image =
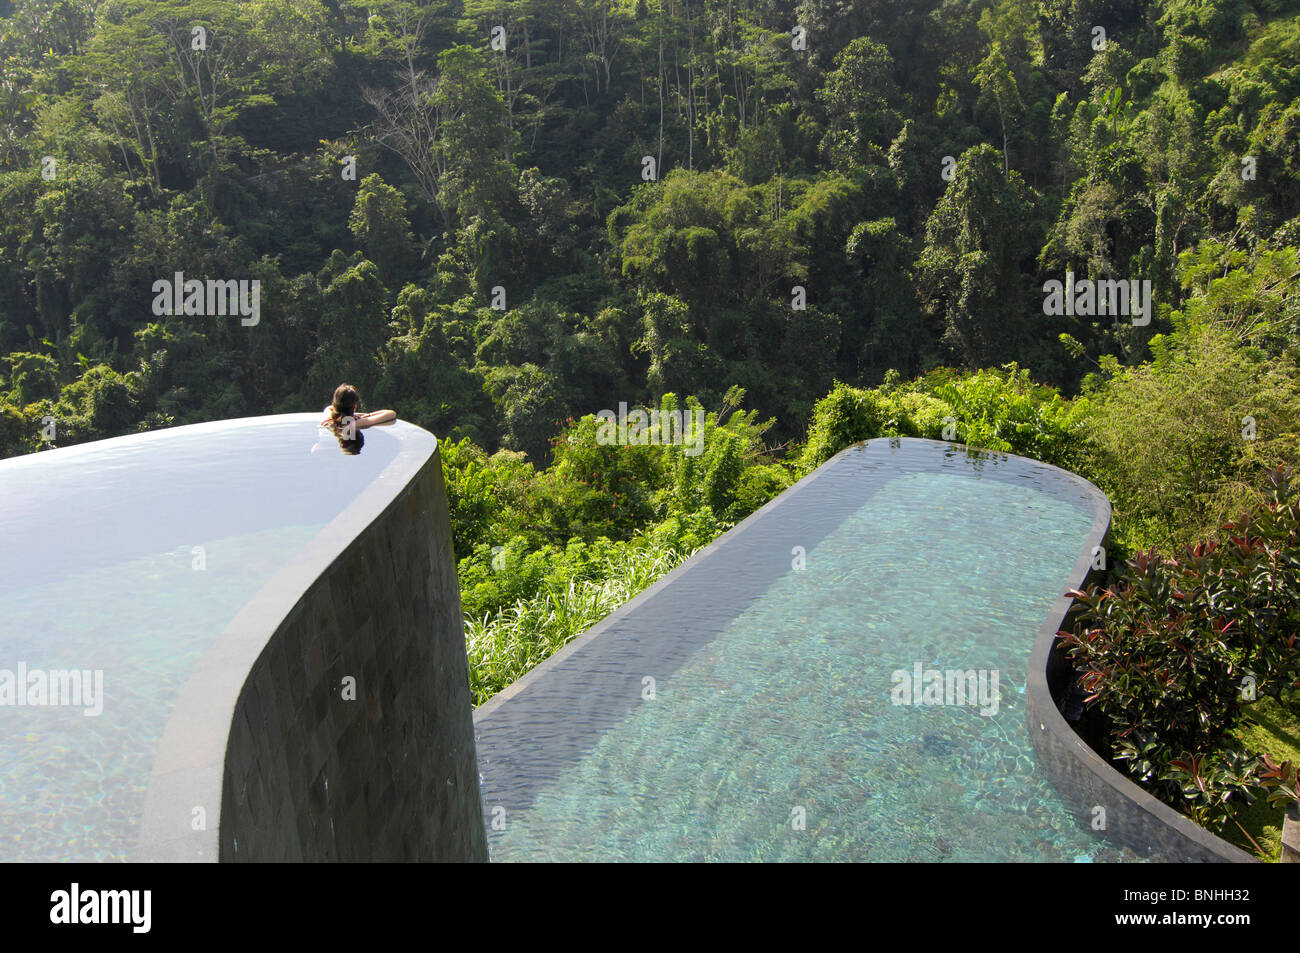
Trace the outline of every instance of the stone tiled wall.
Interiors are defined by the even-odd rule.
[[[462,618],[440,458],[436,451],[417,475],[305,593],[268,642],[245,683],[234,712],[225,758],[220,823],[221,861],[486,861]]]
[[[1129,848],[1139,855],[1158,862],[1250,862],[1250,855],[1197,826],[1108,766],[1064,722],[1049,726],[1056,709],[1047,710],[1041,698],[1031,697],[1028,704],[1032,738],[1039,766],[1070,805],[1077,810],[1079,822],[1087,828],[1097,817],[1105,821],[1104,838]],[[1094,813],[1098,807],[1105,811],[1104,815]]]

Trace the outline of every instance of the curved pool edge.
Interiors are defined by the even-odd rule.
[[[1105,827],[1097,831],[1107,838],[1131,849],[1147,859],[1164,862],[1257,862],[1256,858],[1177,812],[1111,766],[1073,730],[1060,711],[1049,684],[1049,668],[1055,657],[1058,665],[1069,666],[1068,659],[1053,650],[1076,600],[1063,592],[1055,601],[1035,639],[1028,666],[1026,690],[1026,723],[1041,771],[1066,801],[1080,807],[1076,819],[1084,826],[1092,828],[1095,807],[1103,807]],[[1091,578],[1097,547],[1103,547],[1111,529],[1112,505],[1104,493],[1088,480],[1064,468],[1022,456],[922,438],[900,438],[978,453],[1020,460],[1050,470],[1082,491],[1092,505],[1093,521],[1083,549],[1073,567],[1067,588],[1082,590]]]
[[[1028,667],[1026,713],[1027,725],[1041,770],[1066,801],[1079,806],[1078,821],[1087,826],[1103,823],[1098,832],[1152,860],[1162,862],[1258,862],[1256,858],[1180,814],[1110,765],[1073,730],[1060,711],[1048,680],[1054,667],[1069,676],[1069,662],[1062,652],[1056,652],[1058,638],[1076,601],[1064,592],[1054,603],[1035,640]],[[1093,522],[1085,547],[1072,570],[1069,588],[1083,590],[1094,573],[1094,555],[1109,535],[1113,507],[1103,492],[1083,477],[1058,467],[1035,461],[1060,473],[1083,489],[1093,505]]]
[[[1060,711],[1048,679],[1054,662],[1062,677],[1072,677],[1067,657],[1055,651],[1059,636],[1076,601],[1064,591],[1055,601],[1035,639],[1028,666],[1026,690],[1026,723],[1041,771],[1067,802],[1081,806],[1075,819],[1109,839],[1131,849],[1147,859],[1166,862],[1256,862],[1256,858],[1186,818],[1111,766],[1073,730]],[[1093,520],[1085,545],[1072,570],[1067,588],[1083,590],[1094,574],[1095,554],[1108,538],[1112,516],[1111,502],[1096,485],[1069,470],[1027,457],[951,444],[969,451],[1019,459],[1047,469],[1079,488],[1092,504]],[[1104,808],[1104,815],[1094,814],[1097,807]],[[1092,827],[1100,818],[1105,827]]]
[[[486,839],[481,827],[467,663],[446,495],[437,437],[407,422],[382,428],[400,443],[397,454],[357,498],[272,575],[244,605],[195,665],[167,722],[153,766],[132,861],[207,862],[238,860],[487,860]],[[318,414],[274,415],[277,420],[318,420]],[[343,698],[343,677],[355,678],[353,698]]]

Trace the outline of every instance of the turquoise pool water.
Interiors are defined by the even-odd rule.
[[[1035,636],[1064,589],[1093,524],[1088,496],[1058,471],[1013,459],[969,456],[910,440],[896,448],[878,441],[843,455],[778,505],[736,531],[735,538],[682,571],[600,634],[526,681],[512,697],[481,709],[476,721],[486,823],[493,860],[778,861],[1081,861],[1131,859],[1093,834],[1038,773],[1025,722],[1026,667]],[[907,697],[919,666],[923,688],[933,671],[962,673],[964,687],[984,687],[985,694]]]
[[[101,672],[100,714],[86,714],[92,705],[20,705],[0,699],[0,860],[125,860],[133,849],[157,746],[174,703],[195,663],[250,597],[358,495],[396,454],[396,443],[380,431],[370,431],[362,454],[346,457],[331,440],[317,447],[316,414],[185,427],[0,461],[0,489],[7,503],[0,515],[0,576],[10,581],[0,593],[0,680],[6,672]]]

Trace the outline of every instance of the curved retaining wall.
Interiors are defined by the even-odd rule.
[[[1104,835],[1153,860],[1168,862],[1253,862],[1252,856],[1201,827],[1163,803],[1111,766],[1077,735],[1059,711],[1055,698],[1067,687],[1072,677],[1071,662],[1062,650],[1057,650],[1057,632],[1064,628],[1074,600],[1064,594],[1058,598],[1036,638],[1028,669],[1026,718],[1040,768],[1069,803],[1078,805],[1080,822],[1090,826],[1104,819]],[[1085,486],[1092,503],[1094,519],[1087,544],[1072,572],[1070,588],[1083,589],[1092,575],[1095,547],[1104,545],[1110,527],[1111,505],[1103,493],[1083,478],[1063,470],[1067,476]]]
[[[147,793],[141,835],[133,860],[198,861],[486,861],[461,610],[441,463],[434,437],[421,429],[400,423],[391,430],[402,450],[369,488],[260,589],[218,638],[191,675],[165,730]]]

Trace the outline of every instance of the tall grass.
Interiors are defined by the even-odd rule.
[[[477,707],[684,561],[692,554],[639,535],[602,561],[595,578],[569,580],[566,588],[551,586],[479,620],[466,617],[466,637],[471,689]]]

